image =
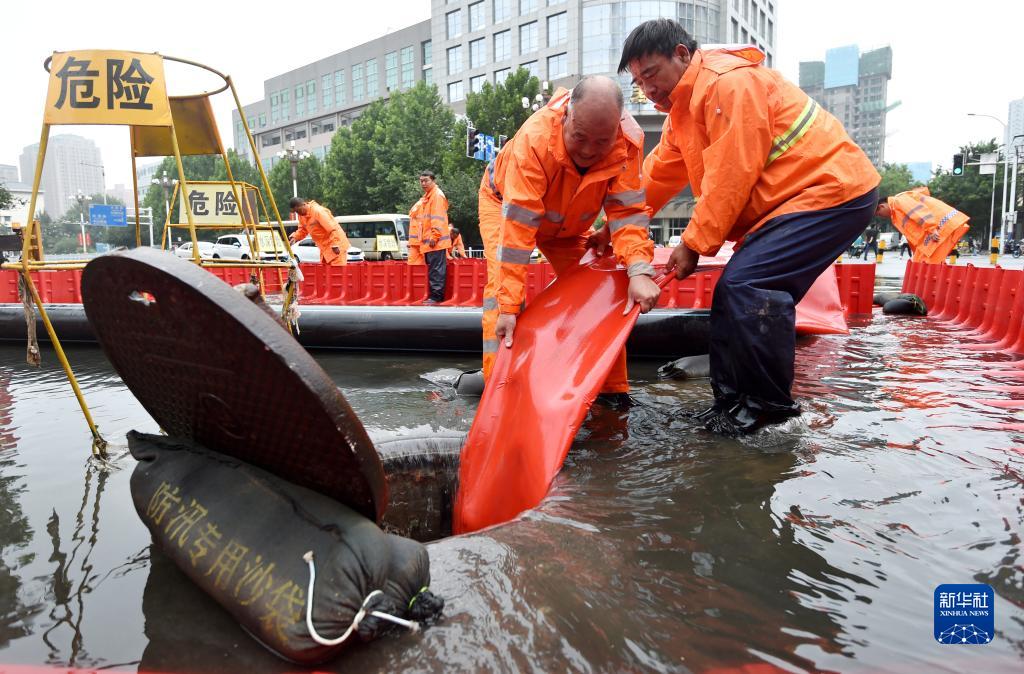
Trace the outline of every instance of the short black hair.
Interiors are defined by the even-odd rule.
[[[884,196],[880,196],[882,197],[879,197],[877,202],[876,207],[886,203],[887,206],[888,198],[890,197]]]
[[[450,234],[453,238],[454,237],[460,234],[460,229],[459,231],[458,227],[452,226],[450,229]]]
[[[306,204],[306,202],[303,198],[295,197],[289,200],[289,209],[294,210]]]
[[[428,177],[437,180],[434,172],[430,170],[425,169],[425,170],[420,171],[419,176],[422,177]]]
[[[669,58],[673,55],[677,45],[682,44],[688,49],[691,55],[698,49],[697,41],[675,20],[664,18],[660,18],[647,21],[639,25],[631,31],[624,44],[620,61],[618,67],[618,73],[626,72],[631,61],[656,53]]]

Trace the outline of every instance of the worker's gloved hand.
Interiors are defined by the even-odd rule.
[[[331,248],[332,252],[338,255],[342,254],[341,253],[341,250],[339,246],[332,246]]]
[[[586,247],[594,250],[595,254],[600,257],[605,255],[609,252],[610,244],[610,229],[607,225],[590,235],[587,240]]]
[[[685,243],[680,243],[672,252],[665,267],[665,272],[670,273],[675,272],[675,278],[678,280],[683,280],[694,272],[697,266],[699,258],[699,254],[686,246]]]
[[[424,242],[426,243],[428,247],[433,247],[436,245],[437,241],[434,239],[428,239]]]
[[[516,314],[500,314],[498,318],[495,330],[496,337],[498,338],[499,342],[504,341],[505,347],[512,347],[512,339],[516,324]]]
[[[627,301],[623,315],[628,314],[637,303],[640,307],[640,313],[646,313],[654,307],[660,297],[661,289],[653,280],[650,276],[642,274],[629,278]]]

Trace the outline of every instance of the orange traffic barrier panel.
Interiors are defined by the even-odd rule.
[[[1005,321],[1012,306],[1015,293],[1010,291],[1016,282],[1016,278],[1011,271],[999,269],[986,297],[986,309],[983,319],[978,328],[967,335],[982,341],[999,341],[993,337],[993,333],[1001,333],[1001,329],[1005,329]]]
[[[987,331],[994,317],[996,301],[1005,270],[999,267],[989,270],[990,274],[985,275],[985,279],[979,287],[975,300],[979,305],[969,318],[969,324],[971,328],[966,334],[970,336],[980,335]]]
[[[988,287],[995,272],[995,268],[977,268],[973,281],[968,290],[969,294],[965,298],[962,309],[955,320],[957,324],[966,328],[973,328],[980,324],[985,308],[985,299]]]
[[[948,320],[957,314],[962,296],[968,271],[974,265],[951,267],[948,282],[941,295],[934,310],[929,307],[929,314],[940,320]]]

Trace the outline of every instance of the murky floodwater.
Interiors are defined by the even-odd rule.
[[[858,324],[851,335],[801,341],[796,392],[807,410],[801,421],[742,442],[705,435],[679,413],[710,398],[706,382],[658,381],[655,362],[632,363],[638,405],[625,413],[595,407],[549,497],[538,510],[483,535],[449,539],[430,545],[434,590],[448,601],[443,621],[418,635],[398,634],[354,650],[332,666],[339,671],[706,671],[712,668],[767,662],[789,671],[1021,671],[1024,654],[1024,583],[1020,535],[1024,509],[1024,433],[1019,412],[984,405],[982,398],[1024,398],[1024,379],[1001,381],[987,373],[1007,357],[962,349],[949,328],[926,320],[877,318]],[[50,350],[40,372],[23,365],[23,347],[0,347],[0,662],[194,672],[295,670],[268,655],[152,547],[130,501],[129,482],[133,459],[122,456],[111,471],[88,462],[88,433]],[[332,354],[317,354],[375,437],[465,432],[476,401],[456,398],[443,383],[473,358]],[[996,589],[996,636],[989,646],[939,646],[932,637],[933,590],[940,583],[988,583]],[[158,430],[95,348],[77,346],[69,352],[105,437],[122,443],[128,429]]]

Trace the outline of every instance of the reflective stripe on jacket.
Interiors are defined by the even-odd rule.
[[[868,192],[879,184],[881,178],[862,150],[849,137],[840,122],[777,72],[762,65],[764,54],[753,46],[736,49],[698,50],[670,96],[672,104],[664,125],[660,143],[645,160],[643,173],[648,207],[652,215],[689,183],[698,202],[682,238],[688,247],[704,255],[715,255],[725,240],[738,241],[768,220],[783,214],[834,207]]]
[[[418,244],[420,253],[424,254],[432,251],[448,249],[451,245],[448,220],[448,202],[443,192],[434,184],[410,210],[410,236],[409,245]],[[413,239],[414,234],[418,236],[418,241]]]
[[[968,223],[969,218],[958,210],[931,196],[927,187],[920,187],[889,197],[887,201],[893,226],[902,233],[913,251],[914,262],[941,263],[969,228]]]
[[[608,155],[581,175],[565,149],[562,133],[570,94],[561,89],[548,104],[530,117],[486,169],[481,181],[480,199],[489,199],[501,204],[500,230],[496,255],[499,264],[498,304],[502,313],[518,313],[523,300],[527,266],[538,239],[578,237],[589,229],[603,209],[610,229],[613,250],[620,264],[628,267],[636,263],[649,264],[653,256],[653,245],[648,236],[648,219],[641,183],[643,132],[628,112],[623,111],[617,141]]]
[[[325,207],[314,201],[306,202],[307,212],[305,216],[296,213],[299,224],[295,235],[298,242],[309,235],[320,249],[322,261],[328,264],[333,264],[338,257],[343,265],[347,258],[347,251],[350,246],[347,236],[330,211]],[[331,248],[335,246],[340,249],[340,254],[334,253]]]

